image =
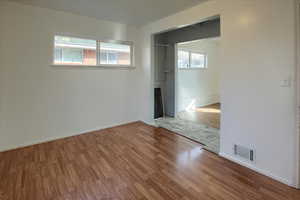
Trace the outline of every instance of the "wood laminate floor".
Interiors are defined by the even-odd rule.
[[[300,192],[287,186],[224,159],[214,154],[203,150],[201,145],[183,137],[161,128],[157,128],[138,122],[112,128],[63,139],[6,152],[0,153],[0,200],[15,200],[105,200],[133,199],[142,200],[240,200],[300,200]]]

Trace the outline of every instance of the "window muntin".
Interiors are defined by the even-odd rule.
[[[133,44],[130,42],[115,41],[109,42],[103,42],[98,40],[94,40],[63,36],[55,36],[54,47],[54,56],[53,65],[76,65],[99,66],[132,66],[133,55]]]
[[[190,52],[186,51],[179,50],[178,53],[178,67],[181,68],[188,68],[189,66],[189,53]]]

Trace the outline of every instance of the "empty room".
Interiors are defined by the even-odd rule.
[[[94,0],[0,0],[0,200],[205,200],[300,200],[300,12],[300,0]]]

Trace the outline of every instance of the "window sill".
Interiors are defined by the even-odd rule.
[[[126,69],[131,70],[129,69],[133,69],[137,68],[135,66],[127,65],[80,65],[64,64],[50,64],[50,66],[54,67],[71,68],[79,68],[83,69],[86,68],[103,69]]]
[[[180,70],[206,70],[209,68],[205,67],[207,68],[177,68]]]

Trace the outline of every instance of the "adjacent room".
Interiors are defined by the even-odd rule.
[[[220,98],[220,75],[221,71],[219,63],[219,46],[220,38],[208,38],[210,39],[205,39],[187,42],[179,43],[177,47],[178,70],[177,75],[178,97],[177,106],[177,110],[179,118],[207,125],[207,126],[218,129],[220,128],[220,115],[221,111]]]
[[[218,63],[220,59],[219,44],[221,40],[220,25],[220,17],[216,16],[206,21],[154,35],[155,84],[154,93],[155,91],[154,102],[155,112],[154,116],[156,125],[167,129],[196,141],[204,145],[204,148],[218,154],[220,150],[220,122],[221,112],[220,107],[221,103],[220,98],[220,78],[221,70]]]
[[[0,200],[206,200],[300,200],[300,114],[300,0],[108,0],[0,0]]]

